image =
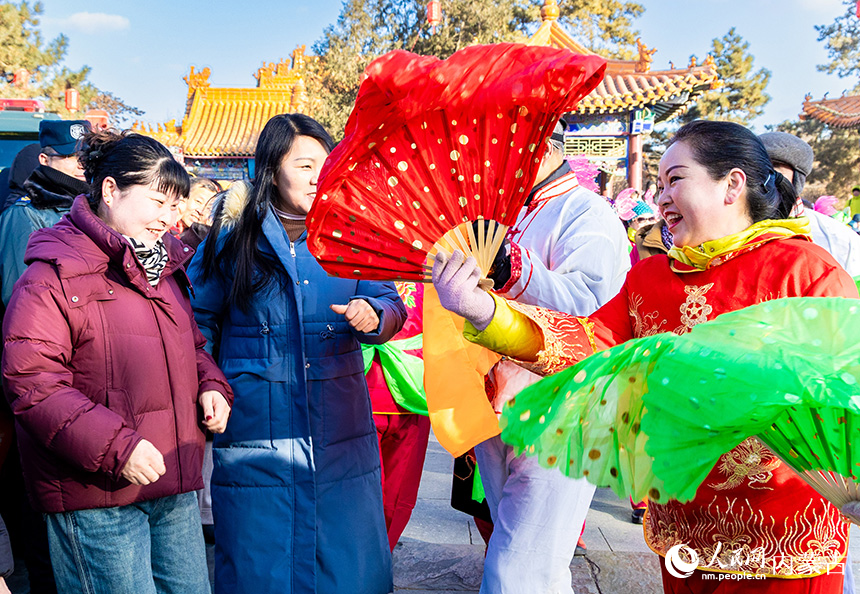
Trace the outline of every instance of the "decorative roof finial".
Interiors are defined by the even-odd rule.
[[[641,38],[637,38],[636,40],[638,52],[638,60],[635,66],[635,71],[641,73],[648,72],[653,61],[653,54],[658,51],[655,49],[649,49],[645,44],[641,42]]]
[[[541,17],[543,22],[550,21],[554,21],[558,19],[560,15],[560,11],[557,0],[545,0],[541,10]]]

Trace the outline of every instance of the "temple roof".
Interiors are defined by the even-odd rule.
[[[833,99],[824,98],[813,102],[811,95],[807,95],[803,104],[803,112],[799,115],[800,119],[814,119],[836,128],[860,128],[860,95],[846,95]]]
[[[292,53],[292,61],[264,64],[254,75],[258,82],[255,88],[211,88],[208,80],[210,73],[209,67],[197,73],[192,65],[190,74],[183,79],[188,85],[186,111],[181,123],[178,127],[174,120],[154,126],[136,122],[132,128],[137,132],[152,136],[167,146],[180,148],[186,157],[252,157],[259,135],[267,121],[275,115],[283,113],[305,113],[309,103],[304,80],[305,46],[300,46]]]
[[[657,121],[665,120],[686,108],[696,96],[707,90],[720,87],[721,83],[712,57],[708,56],[702,65],[697,65],[694,56],[686,69],[673,69],[651,72],[650,67],[657,49],[650,49],[637,38],[638,60],[607,60],[606,76],[600,85],[580,102],[577,109],[579,113],[609,113],[629,111],[634,108],[648,106],[654,110]],[[568,49],[581,55],[598,55],[572,38],[558,23],[559,11],[557,0],[546,0],[541,10],[542,25],[527,43],[531,45],[540,45]]]

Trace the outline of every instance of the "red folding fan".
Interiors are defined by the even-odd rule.
[[[445,60],[395,50],[368,65],[343,140],[330,155],[321,173],[316,200],[308,216],[309,250],[331,275],[349,278],[427,280],[433,256],[440,247],[474,254],[486,274],[509,226],[513,223],[535,180],[546,142],[558,118],[600,83],[606,63],[599,57],[577,55],[567,50],[511,44],[466,47]],[[472,222],[484,219],[488,224],[473,227]]]

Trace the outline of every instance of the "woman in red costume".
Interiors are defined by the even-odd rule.
[[[697,121],[680,128],[660,162],[658,206],[674,237],[674,248],[666,255],[653,256],[633,266],[620,293],[590,317],[583,318],[509,302],[476,288],[480,273],[461,253],[437,256],[433,279],[443,305],[471,322],[464,333],[471,340],[519,360],[523,366],[543,374],[552,374],[596,352],[635,338],[666,332],[681,334],[718,315],[772,299],[805,296],[859,296],[851,277],[823,250],[810,241],[807,220],[786,218],[796,198],[791,184],[774,170],[759,139],[740,125],[722,122]],[[648,546],[662,557],[674,556],[680,547],[682,561],[699,558],[689,578],[668,563],[662,563],[664,591],[669,594],[733,594],[737,593],[798,594],[841,593],[849,525],[832,506],[758,441],[747,440],[721,457],[689,503],[650,504],[645,520],[645,536]]]

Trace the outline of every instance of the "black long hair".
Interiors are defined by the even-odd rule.
[[[184,198],[188,197],[190,189],[190,176],[164,145],[149,137],[128,131],[123,132],[107,129],[87,133],[84,138],[83,148],[78,152],[78,158],[84,170],[84,174],[92,189],[87,197],[89,205],[96,213],[102,201],[102,183],[108,177],[113,178],[121,191],[132,185],[149,185],[155,183],[158,191],[168,195]]]
[[[204,279],[214,272],[222,274],[231,268],[233,272],[233,282],[228,298],[229,303],[246,310],[252,294],[263,290],[271,283],[278,280],[283,281],[282,272],[276,260],[260,251],[258,244],[262,231],[263,220],[273,204],[277,205],[279,197],[274,181],[283,159],[290,151],[297,136],[306,136],[316,139],[329,153],[333,148],[333,141],[322,125],[304,114],[281,114],[269,119],[261,133],[255,151],[255,178],[252,189],[236,226],[226,238],[221,249],[216,247],[224,223],[223,216],[216,216],[204,247],[202,262],[202,274]]]
[[[774,169],[763,143],[754,133],[739,124],[719,121],[697,120],[681,127],[672,138],[669,145],[682,141],[689,146],[697,163],[705,167],[713,180],[723,179],[734,168],[741,169],[746,174],[748,212],[754,224],[765,219],[788,218],[797,200],[797,195],[790,181]]]

